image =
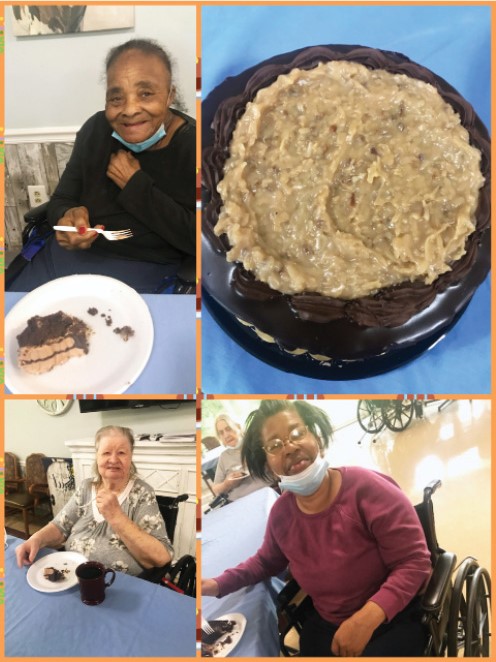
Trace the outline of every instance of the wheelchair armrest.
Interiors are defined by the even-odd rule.
[[[42,204],[29,210],[24,215],[24,219],[26,223],[34,223],[38,224],[46,220],[47,216],[48,202]]]
[[[421,596],[423,609],[428,612],[433,612],[439,609],[444,601],[451,582],[451,578],[456,562],[456,557],[454,553],[448,552],[444,552],[439,556],[437,560],[427,587],[425,593]]]
[[[276,597],[277,609],[284,609],[295,597],[301,589],[298,583],[294,579],[290,579]]]
[[[171,567],[172,563],[170,562],[160,567],[154,567],[143,570],[137,577],[153,583],[158,584],[168,571]]]
[[[174,293],[179,294],[193,294],[196,290],[196,256],[186,256],[182,261],[176,275],[176,284],[174,289]]]

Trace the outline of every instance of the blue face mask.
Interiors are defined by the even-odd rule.
[[[157,130],[157,132],[150,137],[144,141],[137,143],[130,143],[124,140],[119,134],[114,131],[112,134],[112,136],[122,143],[122,144],[135,153],[139,153],[148,149],[157,143],[166,136],[166,132],[163,125]]]
[[[308,496],[315,493],[322,483],[327,472],[329,465],[326,459],[321,457],[319,454],[313,463],[303,471],[295,475],[287,476],[280,476],[281,480],[279,486],[282,490],[286,490],[302,496]]]

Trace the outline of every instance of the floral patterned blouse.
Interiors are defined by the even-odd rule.
[[[144,569],[130,553],[125,545],[98,511],[95,501],[96,494],[93,479],[85,479],[70,500],[51,522],[66,536],[65,549],[81,553],[90,560],[98,561],[109,568],[133,575],[139,575]],[[153,489],[145,482],[137,477],[130,480],[127,486],[118,498],[122,511],[140,528],[160,541],[172,556],[174,550],[167,536],[164,522]]]

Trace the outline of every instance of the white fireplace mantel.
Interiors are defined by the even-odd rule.
[[[178,519],[175,531],[174,546],[177,559],[184,554],[195,554],[196,526],[196,452],[195,435],[164,435],[158,440],[154,439],[158,435],[150,435],[151,439],[139,440],[140,434],[136,434],[133,456],[133,461],[140,477],[153,487],[157,495],[174,497],[185,493],[189,495],[188,500],[180,504]],[[95,447],[93,437],[65,441],[72,454],[76,487],[85,479],[93,476],[93,466],[95,458]]]

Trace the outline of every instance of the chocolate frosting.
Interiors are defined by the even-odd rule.
[[[488,273],[490,265],[490,140],[486,129],[470,104],[442,78],[398,53],[357,46],[323,46],[306,48],[273,57],[225,81],[209,95],[203,105],[202,155],[203,161],[203,238],[202,269],[203,285],[214,298],[231,312],[277,338],[286,347],[303,347],[321,352],[327,343],[320,342],[335,331],[362,327],[362,331],[391,328],[392,334],[385,346],[406,341],[401,333],[394,333],[393,329],[418,317],[416,328],[405,333],[411,342],[453,320]],[[481,169],[485,182],[480,192],[476,218],[476,229],[467,240],[466,254],[452,265],[452,270],[442,275],[431,285],[415,281],[384,289],[373,295],[350,301],[341,300],[312,293],[285,295],[258,281],[239,264],[228,264],[225,255],[229,247],[226,235],[217,237],[213,231],[222,203],[216,184],[222,179],[233,131],[248,102],[253,100],[258,90],[271,84],[280,76],[296,68],[309,69],[329,60],[348,60],[360,63],[370,68],[380,68],[395,74],[404,74],[431,84],[459,115],[470,136],[470,142],[481,151]],[[281,323],[284,319],[294,328],[289,333]],[[427,310],[431,313],[426,315],[418,315]]]
[[[77,318],[69,316],[61,311],[45,316],[35,316],[30,318],[27,322],[27,326],[17,337],[19,347],[35,347],[40,346],[51,341],[71,335],[73,337],[76,347],[81,347],[87,354],[89,345],[87,339],[89,329],[85,323]]]

